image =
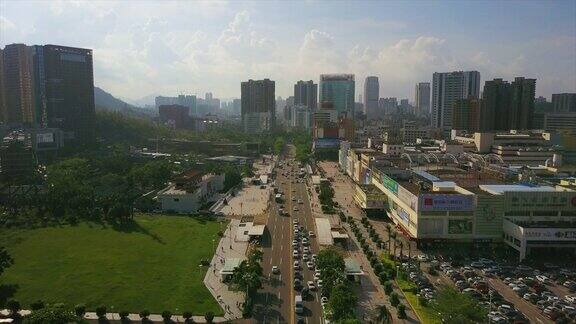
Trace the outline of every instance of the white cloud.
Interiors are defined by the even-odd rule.
[[[16,29],[16,25],[14,23],[3,16],[0,16],[0,30],[4,31],[4,32]]]

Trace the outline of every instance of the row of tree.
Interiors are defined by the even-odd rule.
[[[263,269],[261,265],[263,254],[261,250],[255,248],[250,250],[248,254],[247,259],[242,261],[234,270],[232,275],[231,282],[235,289],[245,292],[245,301],[243,305],[243,317],[251,317],[254,306],[254,301],[257,290],[262,287],[262,283]]]

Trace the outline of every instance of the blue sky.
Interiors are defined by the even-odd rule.
[[[552,93],[576,91],[576,1],[338,1],[236,1],[226,2],[208,1],[24,1],[2,0],[0,4],[0,46],[16,42],[31,44],[57,44],[93,48],[95,60],[95,84],[122,98],[136,99],[153,94],[202,93],[209,91],[222,98],[239,97],[241,80],[269,77],[276,81],[277,96],[289,96],[295,81],[302,79],[318,80],[320,73],[355,73],[357,82],[357,93],[361,93],[364,78],[369,74],[380,77],[381,97],[391,96],[413,98],[415,82],[430,81],[434,71],[479,70],[483,81],[497,77],[508,79],[518,76],[537,78],[537,94],[550,98]]]

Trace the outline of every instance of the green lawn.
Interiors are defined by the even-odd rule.
[[[29,230],[9,229],[0,229],[0,244],[7,248],[15,262],[0,278],[0,288],[6,293],[8,285],[15,287],[14,297],[26,307],[32,302],[41,299],[49,303],[61,302],[71,305],[85,303],[91,310],[102,304],[115,311],[124,310],[135,312],[146,309],[154,313],[166,310],[181,313],[188,310],[199,315],[209,311],[219,314],[224,313],[203,284],[206,268],[198,266],[201,259],[211,259],[213,252],[213,240],[224,225],[213,221],[202,221],[188,217],[170,216],[140,216],[136,217],[135,226],[116,230],[109,226],[91,223],[83,223],[77,226],[53,227]]]

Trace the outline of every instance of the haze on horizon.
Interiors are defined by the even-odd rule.
[[[483,82],[498,77],[509,80],[516,76],[537,78],[536,95],[550,98],[552,93],[576,92],[576,1],[476,1],[463,3],[451,1],[425,2],[363,2],[283,1],[273,2],[167,1],[0,1],[0,47],[10,43],[55,44],[94,49],[95,85],[119,97],[135,100],[152,95],[199,94],[211,91],[216,98],[240,97],[240,82],[249,79],[269,78],[276,81],[276,95],[286,97],[291,94],[293,83],[298,80],[318,80],[320,73],[355,73],[358,90],[367,74],[380,77],[381,97],[413,98],[414,83],[432,80],[432,73],[456,70],[479,70]]]

